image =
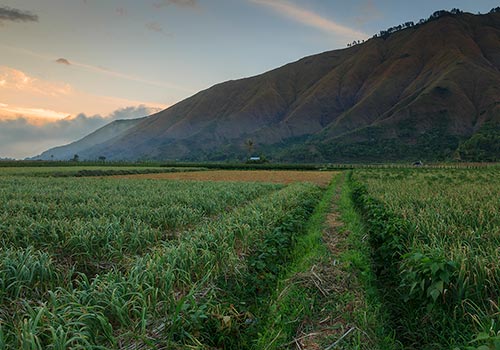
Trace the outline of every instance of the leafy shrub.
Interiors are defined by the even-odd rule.
[[[405,301],[409,301],[411,299],[422,302],[430,308],[434,306],[440,297],[442,297],[442,302],[445,302],[446,293],[457,271],[457,265],[454,261],[446,260],[441,254],[437,253],[429,255],[425,255],[419,252],[407,253],[402,257],[401,270],[401,286]]]

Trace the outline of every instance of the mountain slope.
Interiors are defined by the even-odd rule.
[[[146,117],[122,120],[116,120],[102,127],[81,139],[70,144],[53,148],[46,151],[33,159],[58,160],[68,160],[73,158],[75,154],[77,154],[84,159],[97,159],[100,155],[99,153],[101,144],[123,134],[128,130],[142,121]],[[96,153],[94,154],[94,148]]]
[[[244,144],[247,139],[252,139],[258,152],[264,152],[269,159],[291,161],[387,161],[419,158],[433,160],[450,158],[457,155],[460,144],[467,142],[486,122],[495,124],[500,122],[500,13],[485,15],[459,14],[446,16],[382,37],[378,37],[352,47],[311,56],[258,76],[223,83],[201,92],[163,111],[144,119],[123,133],[84,152],[86,157],[93,158],[103,155],[110,159],[142,159],[219,160],[241,158],[247,154]]]

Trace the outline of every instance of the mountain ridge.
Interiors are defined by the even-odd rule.
[[[486,125],[494,130],[500,121],[500,13],[481,15],[459,13],[444,15],[426,23],[376,37],[348,48],[312,55],[256,76],[217,84],[142,120],[125,131],[90,148],[81,150],[81,159],[95,159],[99,153],[108,159],[125,160],[151,159],[160,160],[214,160],[243,159],[252,151],[265,154],[267,158],[278,161],[334,162],[339,161],[392,161],[414,159],[437,160],[468,157],[473,153],[460,154],[460,146],[469,140]],[[247,149],[245,145],[247,139],[252,139],[255,150]],[[494,151],[499,142],[494,136],[491,147]]]
[[[84,155],[90,152],[95,147],[99,147],[99,145],[116,137],[125,132],[133,126],[142,121],[145,117],[139,117],[141,118],[125,119],[121,119],[115,120],[103,126],[86,136],[76,141],[69,144],[49,149],[33,159],[58,160],[69,160],[73,159],[75,154]],[[97,159],[100,155],[93,158]]]

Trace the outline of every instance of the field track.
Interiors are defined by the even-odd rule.
[[[217,181],[230,182],[234,181],[241,182],[261,182],[280,183],[287,184],[295,182],[308,182],[323,186],[327,186],[335,173],[330,171],[268,171],[220,170],[214,171],[203,171],[197,172],[175,173],[142,174],[132,175],[124,175],[112,176],[113,178],[128,179],[156,179],[204,181]]]

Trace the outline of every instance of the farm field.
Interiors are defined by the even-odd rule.
[[[139,174],[162,173],[179,172],[200,171],[204,169],[200,168],[192,167],[187,168],[165,167],[155,166],[157,167],[119,166],[113,166],[99,165],[95,166],[75,165],[70,166],[39,166],[35,167],[31,166],[7,167],[0,167],[0,176],[22,176],[61,177],[69,177],[73,176],[77,177],[88,176],[99,176],[122,175]]]
[[[203,181],[242,182],[262,182],[288,184],[295,182],[307,182],[314,183],[321,186],[325,186],[329,184],[332,178],[335,173],[330,171],[295,171],[251,170],[212,170],[199,172],[197,171],[180,173],[147,174],[131,175],[118,175],[117,178],[148,179],[158,179]]]
[[[497,166],[472,169],[388,168],[358,169],[346,171],[224,171],[212,170],[177,173],[79,177],[46,177],[54,169],[40,166],[40,170],[0,168],[0,349],[276,349],[321,348],[340,349],[494,349],[500,342],[500,178]]]
[[[396,330],[399,338],[407,349],[465,348],[470,349],[498,349],[500,345],[500,175],[498,167],[486,169],[427,169],[361,170],[353,173],[354,187],[354,200],[364,217],[373,252],[373,268],[377,274],[379,287],[385,295],[386,306],[391,312],[392,328]]]
[[[0,230],[2,241],[0,264],[0,348],[10,349],[123,348],[180,348],[202,345],[214,347],[245,348],[257,326],[255,299],[268,294],[279,271],[279,264],[286,261],[291,244],[317,203],[322,191],[318,186],[306,182],[289,185],[254,183],[130,180],[125,181],[111,178],[53,178],[18,176],[2,176],[0,180]]]

